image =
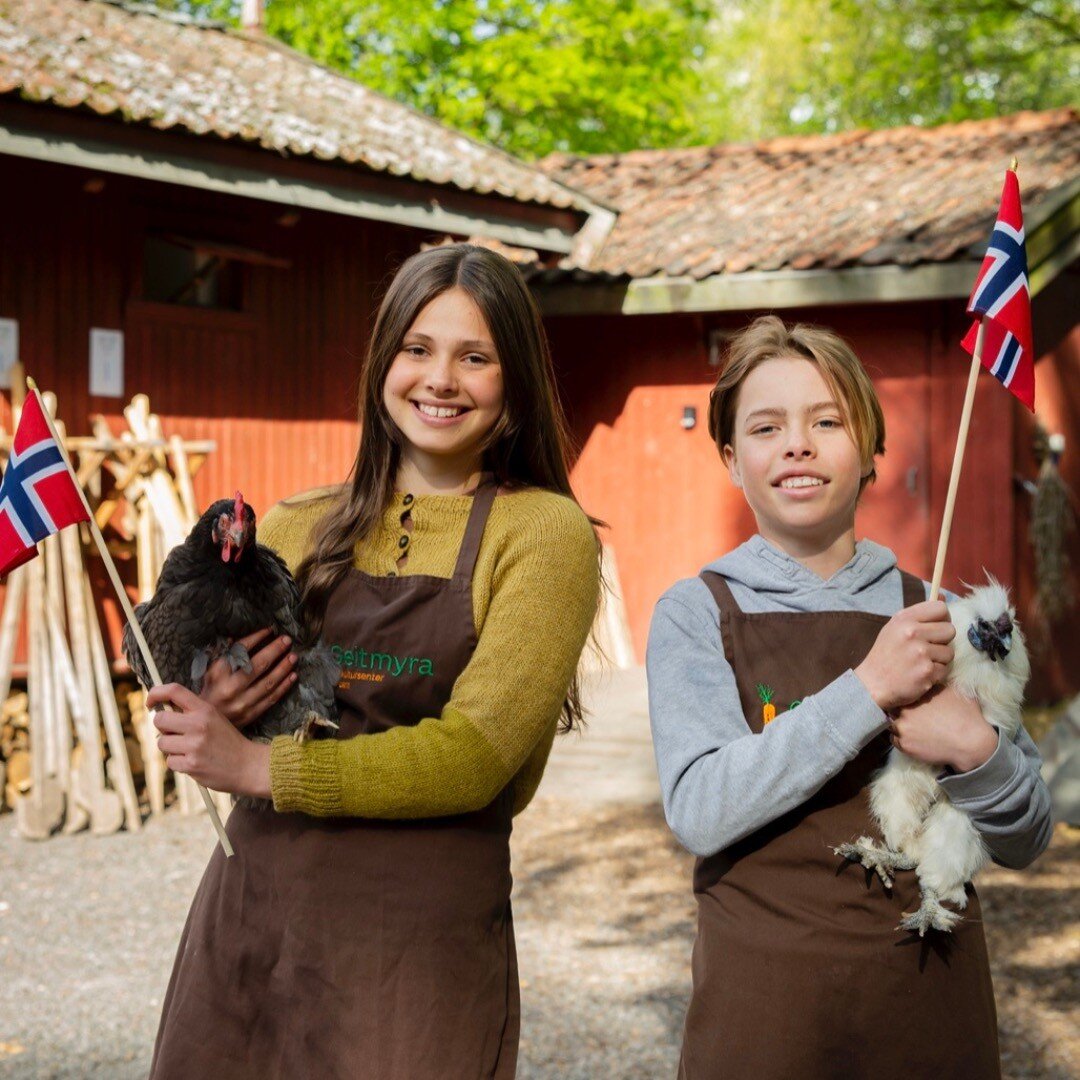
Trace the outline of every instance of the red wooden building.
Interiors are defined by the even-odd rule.
[[[579,249],[612,214],[534,168],[371,91],[264,36],[103,0],[14,0],[0,8],[0,198],[7,213],[0,229],[0,320],[16,326],[18,359],[41,386],[55,392],[70,434],[88,433],[95,413],[122,427],[122,409],[135,393],[146,393],[167,434],[216,441],[217,449],[195,480],[200,506],[240,488],[253,506],[262,510],[287,493],[344,478],[356,450],[355,384],[377,296],[398,264],[425,243],[455,233],[543,251],[555,258]],[[123,332],[123,383],[114,397],[92,393],[90,335],[94,327]],[[0,394],[0,422],[11,431],[9,398]]]
[[[994,214],[1003,166],[1014,152],[1021,158],[1040,352],[1039,411],[1044,426],[1067,434],[1064,475],[1080,491],[1080,332],[1075,328],[1080,196],[1080,122],[1067,111],[950,127],[545,162],[541,170],[460,135],[261,36],[159,15],[108,0],[10,0],[0,14],[0,193],[8,213],[0,234],[0,319],[17,320],[19,359],[41,384],[56,391],[69,431],[86,432],[94,412],[115,419],[132,393],[146,392],[169,433],[216,440],[218,449],[196,480],[201,504],[239,487],[258,509],[296,490],[342,478],[355,448],[354,385],[376,297],[395,266],[427,241],[470,236],[518,249],[547,313],[561,386],[581,450],[573,481],[586,508],[608,521],[634,642],[640,657],[652,604],[667,585],[746,537],[753,523],[727,479],[703,428],[707,397],[725,334],[764,309],[833,326],[851,339],[878,381],[889,421],[889,449],[877,486],[867,495],[859,528],[892,544],[910,569],[928,574],[967,365],[958,348],[964,305]],[[1017,587],[1026,614],[1033,596],[1025,501],[1012,476],[1033,476],[1026,417],[1004,391],[982,386],[946,582],[977,575],[983,564]],[[92,327],[124,332],[124,387],[119,398],[90,395],[89,337]],[[1080,646],[1074,619],[1043,664],[1037,695],[1079,690]],[[6,396],[0,395],[0,422],[10,425]]]
[[[196,481],[202,501],[240,486],[257,508],[296,488],[338,480],[356,448],[354,381],[376,295],[394,267],[435,235],[474,234],[566,254],[597,206],[522,162],[452,131],[260,35],[205,25],[100,0],[15,0],[0,13],[0,190],[7,213],[0,234],[0,316],[17,320],[20,360],[42,386],[55,390],[70,428],[82,432],[91,412],[115,418],[134,392],[146,392],[170,433],[217,440],[218,450]],[[95,326],[124,333],[123,392],[116,398],[90,396],[88,331]]]
[[[620,215],[606,244],[584,269],[538,272],[535,287],[542,297],[582,452],[573,477],[582,502],[608,521],[635,645],[643,651],[652,605],[667,586],[748,537],[754,522],[741,495],[730,483],[706,429],[708,396],[727,335],[764,311],[832,327],[849,339],[873,376],[887,418],[887,452],[862,503],[856,528],[894,548],[903,566],[930,578],[970,361],[958,345],[970,322],[963,312],[992,227],[1005,166],[1017,154],[1024,194],[1038,365],[1037,418],[1047,430],[1066,434],[1063,476],[1080,493],[1080,113],[1064,110],[926,129],[906,129],[584,158],[554,156],[543,163],[552,175],[615,207]],[[1033,559],[1028,536],[1030,497],[1018,481],[1036,477],[1031,415],[988,376],[980,382],[946,569],[946,586],[981,580],[983,567],[1014,587],[1026,624],[1046,632],[1034,609]],[[1080,611],[1074,610],[1042,645],[1032,696],[1053,698],[1080,691]],[[1073,565],[1080,565],[1080,537],[1072,536]]]
[[[613,215],[539,170],[445,127],[263,36],[107,0],[14,0],[0,9],[0,197],[6,212],[0,242],[0,371],[16,357],[43,388],[54,391],[69,434],[89,433],[92,416],[101,415],[122,431],[122,409],[135,393],[147,393],[166,434],[216,442],[217,449],[194,481],[200,506],[240,488],[259,511],[295,490],[342,480],[356,449],[355,382],[378,294],[396,267],[423,244],[455,233],[538,250],[556,258],[584,248]],[[92,378],[91,330],[122,333],[122,377],[106,396]],[[104,613],[117,651],[120,615],[102,587]],[[10,397],[1,394],[0,422],[11,431]]]

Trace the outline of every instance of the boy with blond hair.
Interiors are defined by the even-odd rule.
[[[1048,845],[1051,831],[1050,803],[1034,745],[1021,728],[1015,742],[999,737],[975,704],[943,686],[955,633],[944,601],[927,601],[928,583],[900,570],[890,549],[855,535],[855,507],[884,449],[884,418],[870,379],[850,347],[832,331],[761,317],[735,338],[711,398],[709,431],[756,518],[757,535],[663,595],[653,617],[647,657],[651,719],[665,813],[674,834],[694,855],[698,921],[680,1073],[686,1079],[806,1080],[919,1077],[989,1080],[1000,1077],[994,999],[977,897],[971,888],[964,920],[953,934],[920,941],[897,932],[901,913],[919,905],[915,873],[899,872],[892,888],[834,854],[835,844],[854,835],[876,835],[868,801],[868,785],[891,745],[942,768],[940,782],[952,802],[967,811],[996,862],[1025,867]]]

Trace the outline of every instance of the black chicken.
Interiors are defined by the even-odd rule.
[[[178,682],[198,694],[209,663],[223,655],[235,669],[252,670],[249,654],[236,639],[270,626],[275,634],[291,636],[298,655],[296,684],[256,722],[244,729],[250,738],[265,740],[290,732],[299,742],[310,737],[315,726],[336,728],[334,693],[340,669],[329,648],[311,641],[302,619],[298,588],[283,560],[273,550],[256,542],[256,515],[238,491],[234,500],[218,500],[200,518],[185,541],[167,555],[154,596],[134,609],[164,682]],[[123,650],[136,676],[147,689],[152,684],[129,625],[124,628]]]

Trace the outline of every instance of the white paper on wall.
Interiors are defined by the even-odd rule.
[[[18,360],[18,320],[0,317],[0,388],[11,388],[11,368]]]
[[[91,396],[123,397],[123,350],[124,344],[122,331],[98,328],[91,328],[90,333],[90,392]]]

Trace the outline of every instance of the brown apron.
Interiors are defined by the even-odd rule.
[[[506,1080],[515,1074],[519,1016],[518,982],[510,899],[511,793],[507,788],[483,811],[415,822],[320,817],[235,806],[227,826],[237,854],[229,860],[216,848],[193,901],[166,996],[151,1072],[154,1080],[177,1077],[228,1080],[290,1078],[389,1080]],[[439,715],[476,645],[471,582],[481,537],[497,488],[484,483],[475,496],[453,578],[418,575],[376,577],[353,570],[330,597],[322,638],[342,651],[340,739],[366,735]]]
[[[950,936],[932,932],[924,940],[897,929],[902,912],[916,909],[920,896],[914,871],[897,873],[894,888],[886,892],[877,876],[833,854],[833,846],[865,834],[880,837],[869,812],[868,783],[890,747],[883,732],[803,804],[717,854],[697,861],[693,877],[699,920],[692,961],[693,991],[687,1015],[679,1076],[688,1080],[909,1080],[996,1080],[1000,1077],[995,1006],[978,900],[971,888],[964,920]],[[863,661],[887,618],[859,612],[743,614],[722,575],[701,574],[717,601],[725,656],[734,670],[745,718],[755,735],[763,730],[763,708],[758,686],[771,689],[779,723],[798,723],[797,704]],[[903,573],[905,607],[924,599],[923,584]],[[796,715],[783,715],[794,704]]]

